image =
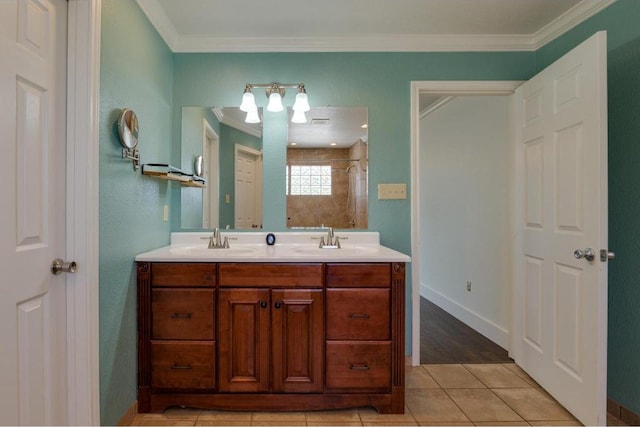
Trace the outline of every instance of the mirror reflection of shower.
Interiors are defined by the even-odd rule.
[[[367,196],[368,126],[367,107],[322,107],[311,109],[308,114],[308,122],[304,124],[289,124],[286,172],[287,228],[307,228],[330,227],[338,229],[368,229],[368,203]]]

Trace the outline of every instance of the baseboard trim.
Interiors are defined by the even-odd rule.
[[[443,309],[456,318],[505,349],[509,352],[509,331],[487,319],[481,315],[460,304],[423,283],[421,283],[420,290],[420,295]]]
[[[622,421],[626,424],[631,426],[636,425],[640,425],[640,415],[635,413],[622,405],[613,400],[609,398],[607,400],[607,412]]]
[[[117,424],[119,426],[129,426],[133,424],[135,418],[138,413],[138,404],[137,400],[136,400],[120,419]]]

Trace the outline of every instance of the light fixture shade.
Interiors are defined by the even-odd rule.
[[[260,117],[259,117],[257,108],[255,109],[247,112],[247,114],[245,120],[246,123],[259,123],[260,121]]]
[[[293,123],[306,123],[307,121],[306,116],[304,111],[298,110],[294,110],[294,112],[291,121]]]
[[[253,93],[249,91],[245,91],[243,95],[242,100],[240,107],[239,107],[241,111],[248,112],[253,111],[257,111],[257,107]]]
[[[266,107],[268,111],[273,112],[279,112],[284,110],[284,107],[282,103],[282,99],[281,95],[277,91],[273,91],[269,96],[269,99],[267,107]]]
[[[308,100],[307,94],[306,93],[301,91],[301,92],[297,93],[293,107],[292,107],[295,112],[302,111],[300,112],[305,112],[310,110],[310,106]]]

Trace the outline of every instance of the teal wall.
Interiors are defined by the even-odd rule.
[[[115,425],[136,399],[136,290],[134,258],[136,254],[168,244],[170,231],[169,222],[162,222],[163,206],[169,204],[170,184],[166,181],[151,179],[132,169],[132,161],[121,159],[121,148],[114,125],[122,108],[132,108],[136,113],[140,122],[139,147],[143,162],[169,161],[172,127],[172,89],[173,75],[172,54],[156,33],[133,1],[102,0],[102,24],[99,153],[99,191],[99,264],[100,398],[102,424]]]
[[[177,229],[175,213],[181,197],[174,184],[144,177],[131,169],[131,163],[120,158],[120,148],[113,125],[121,107],[133,108],[140,118],[140,146],[143,162],[180,162],[180,130],[181,106],[238,106],[245,83],[305,83],[312,106],[364,106],[369,108],[370,192],[386,181],[410,183],[410,84],[411,80],[525,80],[600,28],[609,30],[610,65],[609,69],[610,153],[610,243],[619,256],[610,266],[609,396],[639,413],[640,364],[635,356],[640,349],[638,307],[640,242],[631,230],[638,230],[640,203],[639,168],[635,168],[639,127],[635,116],[640,110],[633,96],[638,85],[640,1],[619,0],[606,10],[537,52],[487,53],[273,53],[251,54],[171,54],[133,1],[103,0],[100,159],[100,356],[102,424],[115,424],[136,398],[135,273],[133,259],[136,254],[168,243],[171,229]],[[283,114],[264,112],[264,224],[266,230],[285,230],[284,166],[286,154],[286,122]],[[380,231],[382,244],[410,254],[410,199],[388,201],[370,197],[370,229]],[[163,205],[172,204],[172,227],[162,220]],[[292,105],[293,95],[287,92],[284,105]],[[409,339],[411,312],[408,304],[407,329]],[[410,289],[406,301],[410,305]]]
[[[537,69],[542,69],[598,30],[607,30],[608,70],[609,218],[609,247],[616,252],[616,259],[609,264],[608,343],[608,397],[636,413],[640,412],[640,308],[640,233],[640,150],[640,61],[640,0],[619,0],[602,12],[540,49],[536,54]]]

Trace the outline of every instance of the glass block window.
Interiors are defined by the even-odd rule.
[[[331,195],[332,191],[331,186],[331,166],[327,165],[288,165],[286,172],[287,195]]]

